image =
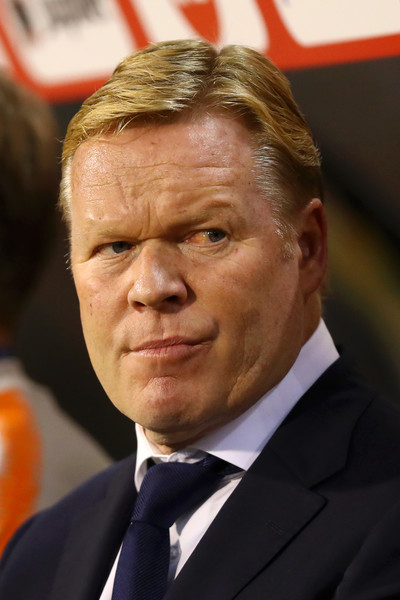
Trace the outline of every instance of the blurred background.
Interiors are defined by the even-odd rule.
[[[59,123],[61,141],[68,123],[84,99],[105,81],[121,58],[146,42],[185,37],[204,37],[217,44],[242,43],[256,48],[271,58],[288,76],[295,96],[312,129],[322,153],[326,192],[326,203],[330,221],[330,290],[325,305],[325,318],[337,344],[344,346],[353,356],[364,373],[384,393],[400,403],[400,202],[399,198],[400,94],[400,1],[361,0],[202,0],[0,0],[0,67],[49,101]],[[85,349],[79,321],[79,310],[66,258],[68,251],[67,233],[60,219],[57,238],[45,271],[24,314],[18,337],[17,351],[31,376],[51,388],[62,407],[84,426],[114,458],[124,457],[135,448],[133,425],[110,404],[94,374]]]

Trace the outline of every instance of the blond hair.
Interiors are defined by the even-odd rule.
[[[60,204],[69,223],[70,217],[71,189],[70,182],[71,161],[78,147],[86,140],[106,134],[117,134],[125,128],[137,125],[166,123],[202,111],[225,113],[241,119],[252,133],[254,142],[255,176],[260,189],[272,205],[282,236],[290,230],[290,218],[294,211],[308,202],[311,198],[322,196],[319,154],[308,126],[293,97],[288,80],[270,60],[249,48],[237,45],[228,46],[219,51],[205,40],[177,40],[150,45],[127,57],[118,65],[110,79],[84,103],[69,125],[64,144],[62,160],[63,170]]]

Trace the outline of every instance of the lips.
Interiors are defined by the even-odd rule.
[[[211,339],[183,337],[180,336],[161,339],[148,340],[133,348],[132,352],[139,356],[152,358],[179,359],[189,357],[210,344]]]

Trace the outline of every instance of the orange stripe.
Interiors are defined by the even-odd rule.
[[[1,455],[2,456],[0,478],[0,554],[12,535],[21,523],[34,511],[40,485],[41,451],[40,436],[35,423],[33,415],[28,403],[19,390],[9,390],[0,393],[0,433]]]

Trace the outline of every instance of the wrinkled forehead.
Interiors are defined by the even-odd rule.
[[[118,165],[128,163],[133,166],[142,167],[158,165],[161,169],[164,165],[171,167],[174,165],[193,166],[211,165],[214,161],[218,161],[218,165],[229,167],[233,164],[247,166],[251,153],[252,141],[250,131],[237,119],[223,116],[203,115],[202,117],[165,124],[131,126],[118,133],[112,133],[90,138],[79,146],[72,160],[72,177],[81,170],[95,169],[101,171],[101,165],[111,161]]]

